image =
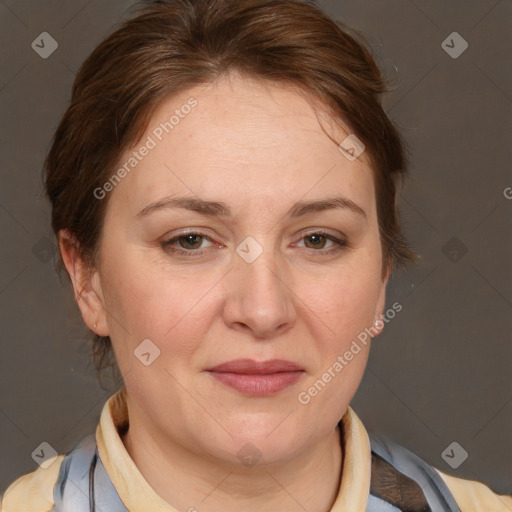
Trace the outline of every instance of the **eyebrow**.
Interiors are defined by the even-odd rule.
[[[138,219],[144,217],[159,210],[173,208],[179,208],[195,212],[209,216],[220,216],[227,217],[231,216],[231,209],[226,203],[214,201],[208,201],[192,197],[174,197],[172,198],[165,198],[161,200],[150,204],[141,210],[136,216]],[[299,201],[292,206],[285,215],[293,219],[310,213],[341,208],[349,210],[367,219],[366,213],[361,207],[351,200],[341,195],[321,200],[311,201]]]

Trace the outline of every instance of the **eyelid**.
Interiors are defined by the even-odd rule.
[[[170,238],[165,238],[161,241],[161,245],[166,246],[172,246],[171,244],[179,240],[179,239],[188,235],[197,235],[207,240],[213,244],[211,245],[215,245],[215,244],[211,237],[199,229],[189,228],[184,231],[178,233],[174,235]],[[196,253],[201,251],[205,249],[201,249],[197,250],[190,250],[186,251],[187,253],[196,252]],[[176,249],[179,250],[185,251],[184,249],[180,249]]]
[[[308,228],[308,229],[300,233],[300,238],[307,237],[305,236],[316,234],[320,234],[326,236],[330,236],[336,238],[341,238],[345,240],[347,238],[345,234],[341,232],[335,233],[331,232],[333,231],[325,228]]]

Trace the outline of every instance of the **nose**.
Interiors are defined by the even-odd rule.
[[[296,318],[296,313],[293,290],[289,282],[290,278],[283,261],[277,261],[272,250],[264,251],[255,261],[249,262],[236,254],[234,267],[230,273],[226,285],[226,298],[224,308],[224,320],[228,327],[243,332],[249,333],[255,338],[262,340],[267,340],[281,335],[293,326]]]

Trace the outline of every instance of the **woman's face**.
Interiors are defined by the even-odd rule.
[[[97,333],[110,336],[130,399],[130,419],[157,439],[172,441],[192,451],[237,463],[241,449],[259,451],[265,463],[288,460],[333,432],[360,383],[367,361],[369,344],[359,343],[360,349],[340,370],[337,365],[361,332],[373,325],[384,309],[386,280],[381,279],[381,253],[372,173],[364,154],[349,160],[323,132],[310,104],[292,89],[231,76],[208,86],[199,86],[163,102],[153,116],[141,141],[121,158],[118,169],[128,162],[126,176],[112,188],[102,233],[99,266],[91,282],[104,309],[83,312],[88,323],[98,322]],[[227,371],[210,371],[213,367],[238,359],[262,362],[278,359],[294,363],[299,370],[275,374],[285,366],[259,368],[268,375],[248,375],[252,370],[236,364]],[[341,198],[337,207],[313,207],[317,202]],[[339,142],[350,133],[328,125]],[[315,393],[307,390],[320,380]]]

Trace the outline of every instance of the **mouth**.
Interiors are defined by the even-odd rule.
[[[260,362],[249,359],[239,359],[220,364],[208,369],[207,372],[220,382],[244,394],[256,396],[264,396],[274,394],[287,388],[297,382],[306,371],[297,364],[290,361],[276,359]]]

